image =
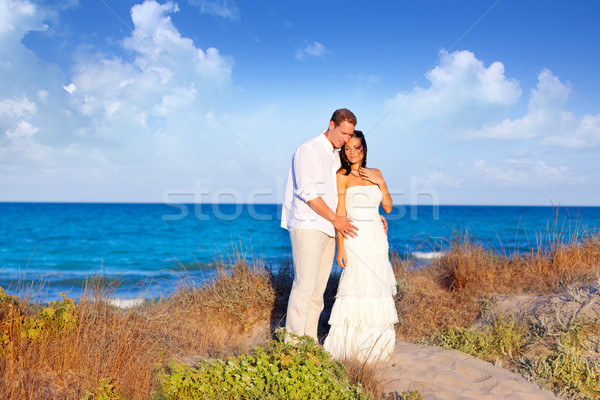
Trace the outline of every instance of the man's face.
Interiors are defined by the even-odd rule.
[[[354,131],[355,126],[347,121],[342,121],[336,128],[333,121],[330,121],[329,126],[329,130],[328,139],[332,144],[334,148],[340,148],[347,142]]]

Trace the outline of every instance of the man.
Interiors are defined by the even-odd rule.
[[[338,109],[332,115],[328,128],[316,137],[306,140],[297,148],[292,160],[284,196],[281,226],[289,231],[292,247],[294,270],[294,280],[287,309],[286,328],[288,332],[300,336],[309,336],[317,340],[317,328],[319,317],[324,307],[323,296],[331,270],[335,253],[335,238],[336,230],[346,237],[350,236],[355,237],[357,229],[349,218],[336,215],[337,202],[336,173],[340,166],[339,150],[348,140],[353,133],[357,122],[354,114],[346,109]]]

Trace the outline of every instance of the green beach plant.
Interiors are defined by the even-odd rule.
[[[111,384],[111,378],[105,378],[100,380],[99,385],[94,391],[87,391],[81,400],[123,400],[125,399],[121,393]]]
[[[561,393],[570,398],[585,399],[596,399],[600,397],[600,363],[597,357],[590,354],[597,354],[598,331],[600,333],[600,322],[589,320],[577,320],[560,327],[562,331],[558,334],[558,339],[555,343],[551,343],[543,354],[520,358],[520,367],[521,371],[547,386],[556,392]]]
[[[513,316],[497,316],[491,324],[479,329],[456,327],[449,328],[438,336],[439,347],[458,350],[489,361],[494,361],[500,358],[512,358],[518,356],[523,350],[526,344],[528,334],[526,325]]]
[[[311,339],[298,337],[295,344],[286,344],[279,340],[269,341],[264,348],[258,346],[249,354],[211,362],[203,362],[196,368],[172,362],[167,371],[162,373],[160,390],[154,394],[153,399],[158,400],[242,399],[278,399],[301,400],[309,398],[314,399],[368,399],[361,386],[353,385],[349,383],[343,363],[330,360],[330,355]]]
[[[24,318],[23,323],[23,331],[30,340],[36,340],[42,335],[48,335],[57,334],[66,330],[74,330],[78,323],[76,307],[74,301],[66,296],[64,293],[60,293],[61,298],[48,304],[47,306],[39,309],[34,316]]]
[[[600,363],[582,355],[581,349],[560,344],[556,350],[544,357],[527,360],[523,360],[522,367],[523,372],[531,376],[537,381],[544,383],[554,391],[560,393],[564,393],[570,397],[580,399],[587,399],[591,400],[600,398]]]

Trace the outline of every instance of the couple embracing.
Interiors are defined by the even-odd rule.
[[[398,319],[393,297],[396,293],[396,282],[389,259],[385,219],[379,215],[379,204],[387,214],[392,211],[392,200],[380,170],[366,167],[367,146],[363,133],[354,129],[357,123],[355,115],[347,109],[338,109],[333,113],[327,130],[301,144],[294,153],[284,195],[281,226],[289,231],[291,241],[294,267],[294,279],[287,310],[286,325],[287,332],[300,336],[309,336],[317,340],[317,328],[319,317],[324,307],[323,295],[329,278],[337,245],[337,262],[343,268],[335,301],[329,321],[331,327],[323,346],[336,359],[355,358],[365,361],[385,360],[393,352],[395,341],[394,325]]]

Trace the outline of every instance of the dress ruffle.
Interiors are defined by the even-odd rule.
[[[325,341],[324,348],[336,359],[340,360],[354,358],[362,362],[373,362],[381,360],[387,360],[393,351],[395,344],[395,331],[393,325],[389,325],[379,328],[369,328],[365,329],[358,327],[331,326],[329,334]]]
[[[372,328],[379,331],[387,325],[392,325],[398,322],[398,318],[395,303],[392,297],[388,295],[387,297],[378,297],[374,298],[350,296],[337,297],[329,319],[330,326],[370,329]]]

